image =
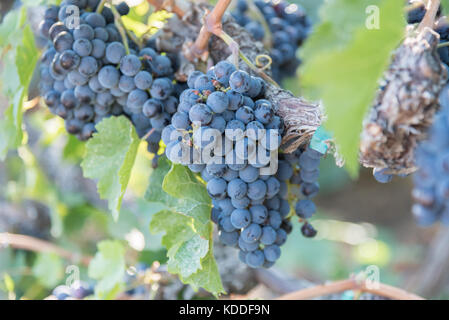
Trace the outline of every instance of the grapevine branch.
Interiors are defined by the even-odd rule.
[[[355,279],[348,279],[304,289],[284,295],[275,300],[306,300],[350,290],[354,290],[373,294],[396,300],[424,300],[424,298],[401,289],[388,285],[380,283],[375,287],[367,286],[365,281],[358,281]]]
[[[419,32],[423,30],[423,29],[427,27],[432,28],[440,5],[440,0],[429,0],[427,4],[427,10],[425,15],[418,27]]]
[[[218,2],[211,12],[206,13],[203,26],[196,40],[191,49],[192,54],[197,57],[201,57],[206,51],[208,47],[209,40],[212,34],[214,34],[220,37],[222,32],[222,18],[226,10],[229,6],[232,0],[219,0]]]
[[[29,236],[17,234],[7,233],[0,233],[0,246],[10,246],[16,249],[28,250],[29,251],[44,253],[53,253],[61,257],[71,261],[76,262],[81,261],[82,264],[88,266],[91,259],[91,257],[85,256],[81,256],[77,254],[71,252],[52,243],[39,239]]]

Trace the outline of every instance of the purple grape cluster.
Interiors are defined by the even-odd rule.
[[[318,191],[316,162],[317,154],[311,150],[290,156],[284,155],[279,156],[278,152],[284,127],[282,119],[276,115],[276,107],[263,97],[265,84],[263,80],[238,70],[230,62],[222,61],[205,73],[197,71],[190,74],[188,80],[189,88],[181,94],[177,113],[173,115],[171,124],[162,131],[162,138],[166,146],[166,155],[172,162],[187,165],[192,172],[199,174],[207,184],[207,190],[213,201],[212,221],[218,225],[220,241],[226,245],[238,248],[240,260],[252,268],[271,267],[281,255],[281,246],[286,242],[287,236],[292,230],[290,213],[291,209],[288,200],[288,183],[292,178],[295,182],[308,181],[301,190],[311,199]],[[298,203],[298,211],[304,221],[311,216],[310,207]],[[311,237],[316,233],[309,223],[304,223],[303,234]],[[295,175],[296,165],[307,167],[299,176]],[[273,160],[277,165],[272,168]]]
[[[151,131],[148,140],[150,153],[158,153],[161,130],[169,124],[172,114],[176,112],[178,101],[176,97],[178,84],[173,83],[173,62],[168,56],[159,54],[148,44],[142,50],[128,37],[129,53],[122,43],[123,39],[114,23],[114,16],[110,8],[104,7],[100,14],[96,11],[100,1],[92,0],[63,0],[60,6],[52,6],[47,9],[40,27],[42,35],[47,37],[50,42],[49,49],[44,53],[40,70],[41,76],[40,89],[45,101],[51,112],[65,119],[67,131],[84,141],[90,138],[95,131],[95,125],[105,117],[124,115],[130,119],[136,128],[138,134],[141,138]],[[75,8],[79,8],[79,26],[70,28],[73,17],[68,15]],[[125,2],[115,7],[122,16],[130,11]]]
[[[297,49],[303,44],[309,33],[311,24],[303,8],[297,4],[290,4],[285,1],[261,0],[257,0],[253,2],[263,16],[271,32],[272,44],[270,55],[273,61],[272,69],[273,77],[276,81],[281,81],[284,77],[293,76],[301,62],[296,55]],[[236,8],[232,14],[237,22],[253,35],[256,40],[262,41],[266,35],[263,25],[259,21],[251,19],[249,15],[249,6],[247,0],[238,0]]]
[[[424,226],[428,226],[440,221],[444,224],[449,224],[449,123],[449,84],[444,87],[440,95],[439,100],[441,108],[435,117],[434,123],[430,129],[428,139],[422,142],[416,149],[416,163],[419,168],[414,175],[414,187],[412,194],[415,203],[412,208],[412,212],[418,223]]]

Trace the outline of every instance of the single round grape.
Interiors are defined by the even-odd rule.
[[[203,75],[198,76],[195,82],[194,88],[202,92],[205,91],[214,91],[215,89],[215,88],[211,80],[208,76],[203,74]]]
[[[66,129],[68,133],[72,134],[76,134],[80,133],[84,125],[83,126],[83,122],[78,119],[74,118],[75,119],[70,119],[65,122]]]
[[[129,93],[127,103],[127,107],[130,109],[132,113],[138,113],[142,112],[144,104],[149,98],[148,94],[144,91],[139,89],[136,89]]]
[[[141,71],[137,73],[134,79],[135,86],[139,89],[143,90],[147,90],[150,89],[153,82],[153,78],[152,76],[149,72],[145,71]]]
[[[266,226],[262,228],[262,235],[260,239],[260,242],[264,245],[271,245],[275,243],[277,238],[277,233],[275,229],[270,226]]]
[[[77,39],[73,44],[73,49],[79,56],[84,57],[88,56],[92,53],[93,47],[92,42],[86,39],[82,38],[81,39]]]
[[[238,243],[239,235],[237,231],[229,232],[221,231],[219,235],[219,240],[224,244],[228,246],[236,246]]]
[[[51,40],[54,41],[57,36],[63,32],[69,32],[69,29],[65,26],[63,22],[56,22],[56,23],[52,25],[49,31],[49,35]]]
[[[237,120],[239,120],[245,124],[245,125],[251,122],[255,119],[254,115],[254,111],[249,107],[245,106],[241,106],[236,112],[235,116]]]
[[[240,169],[239,175],[240,179],[247,183],[251,183],[255,181],[259,178],[259,169],[256,168],[250,165],[248,165],[248,166],[241,170]]]
[[[81,140],[86,141],[90,138],[91,138],[94,132],[96,132],[95,125],[94,123],[88,123],[84,125],[81,132]]]
[[[267,198],[271,198],[275,196],[279,193],[280,189],[280,184],[279,180],[274,177],[270,177],[266,182],[267,188]]]
[[[152,97],[157,99],[164,100],[168,98],[173,92],[173,86],[171,82],[168,78],[157,78],[159,79],[155,79],[151,87],[150,92],[150,93]]]
[[[241,106],[243,106],[244,97],[238,92],[234,90],[230,90],[226,92],[227,97],[228,95],[229,102],[228,109],[232,111],[238,110],[237,109]]]
[[[124,75],[123,74],[120,78],[118,87],[124,92],[129,93],[135,89],[136,89],[135,82],[133,77],[129,77]],[[143,88],[142,90],[144,90]]]
[[[268,217],[268,211],[266,207],[262,205],[255,205],[257,206],[253,206],[250,208],[251,218],[253,222],[253,223],[262,224],[265,222]]]
[[[208,96],[206,104],[210,107],[213,112],[217,113],[221,113],[225,111],[228,107],[229,105],[229,99],[226,93],[219,91],[215,91],[217,92],[213,92]]]
[[[281,250],[279,246],[275,245],[268,245],[270,246],[265,246],[263,253],[267,261],[273,262],[277,261],[280,257],[281,254]]]
[[[124,46],[119,42],[113,42],[109,44],[108,45],[106,49],[106,57],[109,62],[115,64],[119,64],[122,59],[126,54],[126,50]]]
[[[78,28],[74,29],[73,34],[74,39],[77,40],[83,38],[89,40],[93,40],[95,37],[95,32],[93,28],[90,25],[86,24],[80,24]]]
[[[308,238],[312,238],[316,236],[317,232],[310,223],[306,223],[302,226],[301,231],[304,237]]]
[[[209,194],[212,198],[221,199],[225,197],[226,196],[226,192],[227,184],[225,180],[220,178],[212,178],[207,184],[207,190]]]
[[[183,112],[177,112],[173,115],[172,120],[172,126],[179,130],[185,130],[188,128],[189,124],[189,115]]]
[[[244,132],[246,128],[245,124],[241,121],[236,119],[228,122],[225,130],[225,134],[228,139],[232,141],[236,141],[240,140],[244,138]]]
[[[256,250],[246,254],[246,262],[249,267],[254,268],[259,268],[263,266],[265,260],[264,253],[260,250]]]
[[[236,69],[234,65],[226,61],[219,61],[215,66],[213,70],[214,75],[216,80],[220,82],[223,85],[227,87],[229,84],[229,80],[231,75]]]
[[[151,118],[155,117],[162,112],[163,108],[163,106],[161,102],[159,100],[155,99],[148,99],[144,104],[142,109],[143,113],[146,117]]]
[[[91,55],[95,58],[100,59],[104,57],[106,49],[106,45],[104,41],[99,39],[95,39],[93,40],[92,41],[92,50]]]
[[[271,106],[267,104],[261,104],[255,111],[255,118],[260,122],[264,124],[267,124],[271,122],[274,116],[274,112]]]
[[[74,112],[75,118],[79,120],[84,122],[88,122],[92,120],[94,118],[95,114],[93,109],[90,105],[86,104],[84,104],[77,108],[76,108]]]
[[[95,93],[90,89],[88,85],[83,85],[85,86],[77,86],[74,91],[75,96],[80,102],[85,103],[91,103],[94,99],[95,101]]]
[[[97,98],[96,100],[97,104],[104,107],[108,107],[112,105],[114,102],[114,98],[110,92],[105,92],[97,94]]]
[[[312,200],[305,199],[297,202],[295,209],[297,215],[301,218],[305,219],[309,219],[316,211],[316,207]]]
[[[243,236],[241,234],[238,241],[239,248],[244,252],[250,252],[258,249],[259,247],[259,245],[257,241],[256,242],[252,242],[250,243],[245,241]]]
[[[104,17],[100,14],[96,13],[90,13],[86,16],[85,20],[87,24],[94,28],[101,27],[106,27],[106,21]]]
[[[227,192],[230,197],[234,199],[240,199],[244,198],[247,194],[248,190],[248,186],[243,180],[239,179],[235,179],[231,181],[228,184]]]
[[[208,106],[204,104],[196,104],[190,109],[189,113],[189,117],[190,121],[194,122],[198,122],[203,126],[208,125],[212,120],[212,112]]]
[[[83,75],[77,70],[73,70],[68,73],[67,77],[71,84],[72,82],[73,86],[81,86],[87,84],[88,80],[88,78]]]
[[[250,206],[251,200],[247,197],[243,197],[242,199],[238,199],[232,198],[231,200],[232,204],[235,208],[244,209],[248,208]]]
[[[105,88],[111,89],[112,88],[117,86],[119,82],[120,76],[120,74],[118,70],[112,66],[104,66],[100,71],[98,75],[98,79],[101,85]]]
[[[206,169],[210,174],[216,177],[222,177],[225,173],[227,169],[227,165],[226,164],[210,163],[208,165],[207,163]]]
[[[237,229],[239,229],[246,228],[251,222],[251,216],[249,211],[244,209],[235,209],[232,213],[230,217],[232,225]]]
[[[248,184],[248,197],[252,200],[258,200],[263,199],[266,195],[267,191],[267,187],[266,183],[262,180],[259,179],[254,182]]]
[[[240,93],[245,93],[250,89],[251,79],[250,75],[244,71],[239,70],[233,72],[230,77],[229,83],[231,88],[232,89]]]
[[[72,35],[68,32],[64,31],[64,32],[59,33],[56,37],[53,42],[53,45],[57,52],[58,52],[62,53],[63,51],[72,49],[72,45],[74,44],[74,40]]]
[[[132,77],[136,76],[142,68],[142,64],[138,56],[131,54],[123,57],[120,62],[120,70],[124,75]]]
[[[257,242],[260,238],[262,234],[262,229],[259,224],[253,223],[244,229],[241,233],[242,240],[248,243],[253,243]]]
[[[78,69],[81,74],[87,77],[91,77],[97,73],[98,69],[98,64],[96,59],[90,56],[82,58]]]

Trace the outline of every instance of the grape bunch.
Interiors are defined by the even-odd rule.
[[[309,33],[311,24],[305,13],[304,9],[297,4],[290,4],[285,1],[270,1],[256,0],[254,4],[263,16],[271,34],[272,44],[270,55],[273,61],[272,67],[273,77],[276,81],[280,81],[285,77],[291,76],[295,74],[297,68],[300,64],[300,60],[296,56],[297,49],[303,44]],[[266,35],[266,31],[262,23],[249,17],[250,8],[247,0],[238,0],[236,9],[232,14],[236,21],[248,31],[257,41],[262,41]]]
[[[158,54],[151,46],[151,40],[142,50],[128,37],[123,40],[115,24],[115,18],[110,8],[104,7],[100,14],[96,11],[100,1],[64,0],[60,6],[51,6],[46,10],[45,19],[40,25],[41,33],[49,39],[50,47],[44,54],[42,60],[40,89],[45,101],[51,112],[65,119],[67,131],[82,140],[88,140],[95,131],[95,125],[105,117],[124,115],[130,119],[136,128],[138,135],[142,137],[151,132],[147,139],[150,153],[158,153],[161,130],[168,124],[172,114],[176,112],[177,102],[175,86],[173,82],[173,62],[168,56]],[[79,27],[69,28],[72,16],[66,16],[72,10],[74,6],[80,10]],[[130,11],[125,2],[115,7],[122,16]],[[122,41],[129,43],[129,49],[124,45]]]
[[[117,103],[110,92],[103,89],[98,80],[98,72],[106,63],[106,52],[110,45],[119,44],[120,36],[118,31],[114,24],[114,17],[110,9],[105,7],[101,14],[95,12],[100,1],[84,1],[64,0],[60,6],[51,6],[46,10],[44,19],[40,25],[40,33],[49,40],[49,47],[43,55],[40,71],[41,78],[40,85],[40,90],[46,104],[52,113],[66,120],[66,128],[69,133],[74,134],[81,140],[87,140],[95,130],[95,125],[104,117],[110,115],[119,115],[123,113],[122,106]],[[74,8],[79,10],[79,27],[69,28],[73,16],[68,15]],[[120,6],[123,14],[127,13],[127,6]]]
[[[166,146],[166,155],[172,162],[187,165],[192,172],[200,174],[203,180],[207,182],[207,190],[213,201],[212,220],[218,225],[220,241],[226,245],[240,248],[239,258],[251,268],[270,267],[280,258],[281,251],[280,247],[286,242],[287,235],[293,230],[290,220],[290,206],[288,200],[288,180],[292,178],[294,173],[293,165],[283,160],[278,161],[278,152],[284,127],[282,119],[275,114],[275,106],[263,97],[265,85],[263,80],[238,70],[230,62],[222,61],[205,74],[196,70],[188,76],[188,88],[181,95],[177,113],[173,115],[171,124],[162,131],[162,138]],[[307,204],[300,202],[298,211],[305,219],[311,215],[311,208]],[[307,165],[313,170],[304,178],[313,183],[315,177],[315,163],[312,159]],[[314,230],[309,224],[305,224],[304,233],[313,237]],[[314,190],[310,188],[304,190],[309,196],[313,196]],[[278,164],[277,169],[271,166],[273,162]]]
[[[444,224],[449,224],[449,123],[449,84],[444,87],[439,97],[439,101],[441,108],[437,114],[429,133],[428,139],[424,141],[417,147],[416,154],[416,163],[419,168],[414,175],[414,187],[412,194],[415,203],[412,208],[412,212],[417,221],[420,225],[427,226],[440,221]]]

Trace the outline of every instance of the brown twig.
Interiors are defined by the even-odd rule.
[[[425,15],[418,27],[418,32],[422,31],[425,27],[433,28],[434,22],[435,24],[436,15],[438,11],[440,4],[440,0],[429,0],[427,4],[427,10]]]
[[[214,34],[220,37],[222,32],[222,18],[226,10],[229,6],[232,0],[219,0],[218,2],[211,12],[207,13],[204,20],[204,24],[195,42],[191,48],[191,52],[194,57],[200,57],[207,51],[209,40],[212,34]]]
[[[284,295],[275,300],[306,300],[337,293],[348,290],[354,290],[374,294],[396,300],[424,300],[424,298],[392,286],[380,283],[375,287],[367,286],[365,281],[358,281],[355,279],[347,279],[313,287],[301,290]]]
[[[175,13],[178,17],[182,18],[185,14],[183,10],[178,6],[176,4],[174,0],[165,1],[157,0],[147,0],[147,2],[151,4],[154,8],[155,6],[156,11],[163,10],[167,10],[167,11]]]
[[[43,253],[54,253],[59,256],[68,260],[75,262],[81,261],[82,264],[88,266],[91,259],[91,257],[79,255],[80,254],[73,253],[52,243],[39,239],[29,236],[17,234],[7,233],[0,233],[0,246],[10,246],[16,249],[20,249],[25,250]]]

